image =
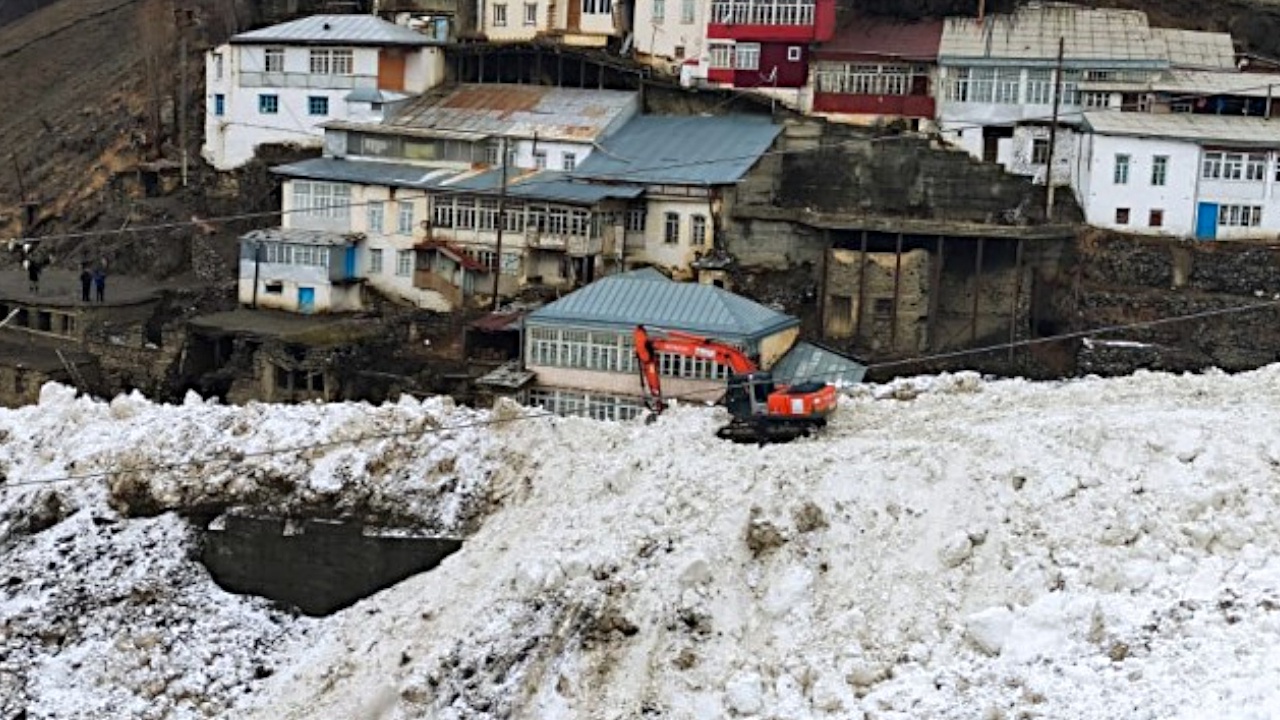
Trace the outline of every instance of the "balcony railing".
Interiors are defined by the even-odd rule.
[[[712,5],[711,24],[734,25],[771,25],[794,26],[812,26],[815,21],[815,4],[812,0],[717,0]]]
[[[564,251],[571,255],[580,256],[601,254],[603,247],[603,242],[601,238],[591,238],[583,235],[571,234],[552,233],[545,231],[528,231],[525,236],[526,245],[531,248],[546,250],[557,250]]]
[[[242,71],[240,75],[240,87],[255,88],[262,87],[273,88],[338,89],[347,89],[362,88],[371,89],[377,87],[377,77],[372,75],[344,75],[285,72]]]

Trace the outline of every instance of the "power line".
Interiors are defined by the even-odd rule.
[[[516,422],[561,417],[587,416],[588,409],[566,415],[530,408],[526,414],[511,417],[493,418],[418,429],[375,433],[344,439],[321,441],[249,452],[229,451],[194,459],[115,468],[48,478],[0,483],[0,489],[58,484],[108,478],[124,474],[172,471],[194,466],[221,465],[234,465],[249,459],[291,454],[311,450],[361,444],[366,442],[404,438],[419,438],[450,431],[493,426]],[[867,365],[871,369],[920,364],[1022,347],[1046,344],[1139,328],[1146,328],[1280,307],[1280,299],[1270,301],[1085,330],[970,349],[939,353]],[[723,388],[717,387],[665,396],[671,400],[694,400],[706,402],[725,393]],[[797,382],[826,380],[840,373],[826,371],[795,378]]]
[[[628,169],[628,174],[634,174],[738,162],[769,157],[803,154],[868,143],[880,143],[908,140],[923,140],[918,134],[897,134],[851,138],[816,147],[770,150],[759,153],[683,162],[642,165]],[[86,231],[19,238],[19,240],[46,241],[89,238],[130,233],[140,233],[209,225],[217,225],[246,220],[306,213],[306,209],[283,210],[235,214],[195,220],[135,226],[114,230]],[[619,182],[616,178],[593,178],[567,173],[552,176],[538,177],[512,183],[512,189],[521,190],[539,185],[575,181],[605,180]],[[462,195],[485,196],[497,193],[497,189],[489,190],[465,189],[441,186],[428,190],[423,188],[420,195],[397,199],[425,199],[437,195]],[[979,123],[960,123],[938,132],[943,134],[994,126],[1041,121],[1054,121],[1052,115],[1027,117],[1008,123],[983,124]],[[1060,112],[1058,117],[1082,117],[1088,112],[1126,112],[1121,106]],[[1233,94],[1280,86],[1279,77],[1276,82],[1232,89]],[[1165,99],[1173,103],[1207,97],[1212,93],[1182,94]],[[325,206],[333,209],[362,207],[382,201],[366,201]],[[363,185],[367,183],[345,182],[350,185]]]

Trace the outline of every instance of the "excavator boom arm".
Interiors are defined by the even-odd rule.
[[[716,364],[729,367],[734,374],[747,374],[755,371],[759,368],[746,354],[734,347],[706,338],[676,331],[666,331],[659,337],[651,336],[643,325],[638,325],[633,332],[635,349],[640,366],[642,385],[649,408],[655,412],[661,412],[666,406],[662,398],[661,377],[658,359],[658,353],[667,353],[681,356],[708,360]]]

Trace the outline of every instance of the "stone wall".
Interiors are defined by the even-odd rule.
[[[931,256],[921,248],[901,254],[837,250],[830,250],[827,263],[823,326],[825,339],[846,341],[879,352],[923,352],[929,347],[928,326],[931,293],[930,280]]]

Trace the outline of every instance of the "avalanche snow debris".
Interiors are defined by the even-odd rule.
[[[1280,503],[1275,480],[1280,366],[1243,374],[1160,375],[1049,384],[985,380],[970,372],[856,390],[823,434],[806,442],[759,448],[717,441],[723,410],[681,406],[650,426],[568,418],[439,431],[488,417],[440,401],[229,408],[190,398],[180,407],[155,406],[134,395],[103,405],[50,386],[38,407],[0,414],[0,458],[12,480],[109,469],[121,463],[200,462],[188,468],[133,474],[131,493],[156,505],[156,518],[111,512],[111,483],[74,484],[60,495],[65,514],[42,531],[13,532],[14,522],[48,501],[33,488],[0,486],[0,549],[13,584],[0,577],[0,696],[31,717],[300,718],[720,718],[724,717],[1009,719],[1027,717],[1269,718],[1280,705]],[[340,514],[382,513],[414,525],[468,535],[463,548],[434,569],[321,621],[287,616],[262,603],[221,593],[189,559],[193,533],[168,511],[194,504],[340,508]],[[276,457],[259,455],[264,449],[428,428],[438,431]],[[212,449],[243,452],[233,464],[207,457]],[[497,414],[518,418],[524,410],[503,404]]]

